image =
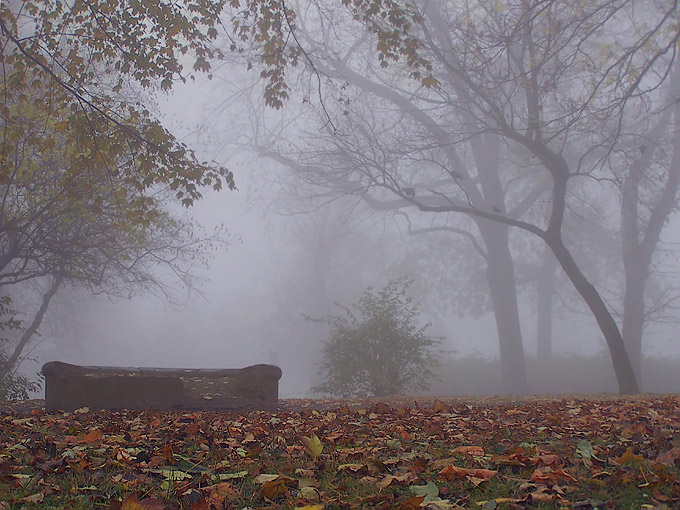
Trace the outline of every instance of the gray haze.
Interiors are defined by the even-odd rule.
[[[294,81],[290,102],[281,110],[266,109],[261,103],[262,86],[255,71],[249,73],[237,62],[224,64],[212,81],[204,79],[177,86],[172,95],[157,97],[164,121],[203,157],[228,166],[235,174],[238,190],[210,193],[188,211],[181,211],[209,232],[223,224],[225,229],[224,242],[214,246],[209,268],[196,267],[197,289],[178,292],[175,303],[168,303],[160,296],[137,296],[115,300],[65,288],[46,320],[40,336],[21,370],[34,373],[42,362],[55,359],[78,364],[180,367],[238,367],[259,363],[275,363],[284,369],[279,391],[282,397],[310,397],[310,388],[319,382],[317,372],[327,330],[306,320],[304,316],[319,317],[336,311],[335,303],[350,304],[367,286],[379,286],[396,277],[411,273],[416,282],[414,291],[423,311],[422,322],[432,322],[431,334],[444,337],[445,360],[498,359],[499,341],[481,261],[465,238],[438,234],[411,235],[408,227],[427,228],[439,221],[424,213],[373,210],[357,195],[318,191],[273,155],[263,156],[263,147],[276,147],[288,156],[304,157],[307,144],[322,147],[321,128],[311,120],[327,115],[318,102],[308,97],[316,84],[313,79]],[[608,361],[607,346],[591,314],[559,269],[553,319],[553,356],[598,356]],[[526,233],[511,230],[510,241],[518,282],[519,314],[525,355],[536,358],[536,293],[531,284],[543,246]],[[644,334],[643,353],[646,357],[680,361],[677,310],[669,310],[663,322],[650,325]],[[674,213],[662,233],[663,248],[651,286],[678,289],[677,243],[680,238],[680,218]],[[586,272],[600,287],[620,321],[620,291],[615,275],[603,274],[607,261],[598,260]],[[398,189],[409,195],[403,175],[414,175],[417,193],[425,192],[416,184],[433,180],[425,157],[401,174]],[[617,196],[600,201],[605,224],[616,232]],[[471,221],[452,216],[436,225],[472,230]],[[484,389],[453,387],[435,385],[437,393],[480,392]],[[529,372],[529,392],[543,393],[544,387]],[[328,115],[340,125],[343,114],[329,106]],[[584,389],[590,391],[616,391],[609,383]],[[674,380],[667,387],[653,386],[656,391],[679,391]],[[530,164],[511,153],[517,168]],[[587,199],[598,203],[599,188]],[[603,380],[611,381],[612,373],[602,373]],[[365,128],[377,130],[381,120]],[[438,257],[439,249],[450,258]],[[365,97],[357,93],[355,104]],[[531,214],[544,214],[538,207]]]

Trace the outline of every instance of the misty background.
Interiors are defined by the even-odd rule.
[[[371,88],[331,58],[327,62],[320,51],[316,74],[307,64],[290,74],[290,98],[281,109],[268,108],[263,101],[263,84],[256,69],[248,69],[247,58],[231,57],[215,67],[209,80],[206,76],[176,84],[171,93],[159,92],[153,96],[160,120],[204,159],[217,162],[234,172],[237,191],[207,192],[189,209],[176,205],[172,209],[207,234],[221,232],[209,251],[209,264],[192,267],[196,288],[176,290],[170,301],[163,294],[114,297],[66,285],[56,297],[19,370],[32,378],[44,362],[54,360],[86,365],[228,368],[268,362],[282,367],[279,395],[283,398],[312,397],[310,388],[319,382],[318,368],[328,332],[323,325],[305,320],[337,312],[336,303],[349,306],[368,286],[377,287],[396,277],[411,275],[415,282],[413,292],[422,309],[422,323],[431,323],[430,334],[443,338],[439,379],[432,382],[431,394],[445,395],[514,393],[502,380],[497,326],[491,304],[484,257],[479,254],[480,237],[471,221],[462,214],[421,212],[412,207],[378,207],[360,193],[318,184],[309,168],[325,164],[337,170],[382,151],[399,172],[390,188],[399,200],[450,191],[432,176],[436,165],[445,166],[438,149],[416,147],[418,129],[408,132],[397,111],[372,99]],[[509,246],[514,264],[522,343],[527,361],[528,391],[532,393],[615,392],[617,387],[605,341],[593,317],[559,267],[555,265],[550,352],[539,354],[537,285],[544,247],[528,233],[510,228]],[[680,218],[675,207],[665,223],[649,284],[650,303],[658,296],[669,305],[653,320],[646,322],[643,345],[642,391],[680,393],[680,347],[676,301],[680,285],[678,270]],[[576,186],[583,191],[574,207],[565,237],[620,322],[622,278],[619,242],[620,197],[600,182],[581,180]],[[365,75],[405,95],[422,93],[422,101],[436,103],[429,91],[413,92],[400,71],[388,80],[389,72],[370,65],[377,55],[368,50],[347,60],[365,70]],[[500,158],[509,169],[503,178],[508,194],[519,181],[518,171],[534,172],[530,163],[510,150]],[[308,27],[303,42],[318,48],[326,34]],[[542,195],[528,213],[540,218],[551,197]],[[351,50],[341,36],[326,51],[329,55]],[[338,156],[342,148],[358,160]],[[460,157],[472,158],[472,150],[466,147]],[[173,280],[161,267],[158,277]],[[412,154],[403,140],[413,141]],[[379,196],[383,204],[392,198]]]

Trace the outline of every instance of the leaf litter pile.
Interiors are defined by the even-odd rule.
[[[239,413],[195,412],[90,411],[85,408],[72,413],[4,411],[0,416],[0,510],[42,508],[133,510],[190,509],[400,509],[563,509],[680,508],[680,396],[592,399],[578,398],[489,403],[481,399],[453,403],[443,400],[370,402],[364,405],[342,400],[318,409],[298,406],[296,410]]]

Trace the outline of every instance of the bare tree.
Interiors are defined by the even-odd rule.
[[[563,227],[576,179],[589,179],[594,183],[613,179],[605,167],[624,138],[622,127],[626,114],[655,98],[656,91],[667,82],[679,37],[676,2],[653,5],[641,17],[637,0],[568,4],[558,1],[435,3],[422,4],[420,25],[412,28],[420,43],[419,52],[431,65],[431,76],[418,82],[409,81],[410,67],[395,65],[386,70],[372,65],[364,42],[372,42],[368,33],[353,39],[335,10],[315,15],[313,29],[298,23],[299,40],[315,70],[340,84],[325,98],[323,115],[332,103],[340,114],[325,125],[331,137],[288,158],[309,181],[341,193],[359,193],[376,208],[412,206],[429,213],[465,213],[477,224],[489,257],[511,261],[507,245],[508,227],[515,227],[542,238],[595,317],[610,351],[621,392],[638,392],[638,383],[615,318],[564,240]],[[502,329],[516,339],[500,344],[510,347],[508,371],[520,388],[523,383],[521,339],[513,314],[504,317],[497,312],[497,320],[507,320]],[[516,299],[510,269],[496,272],[497,264],[489,265],[489,281],[498,284],[501,307]],[[547,208],[531,207],[539,196],[549,196]],[[636,26],[635,32],[620,33],[619,26]]]

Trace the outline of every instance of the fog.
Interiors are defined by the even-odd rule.
[[[402,65],[379,66],[377,48],[350,30],[331,35],[312,11],[300,16],[300,45],[311,50],[305,61],[286,75],[289,96],[280,109],[263,104],[267,86],[245,52],[216,63],[210,74],[176,83],[171,92],[144,92],[161,122],[203,159],[233,170],[237,190],[208,191],[188,209],[172,202],[170,212],[192,224],[198,237],[219,231],[220,238],[204,249],[206,263],[188,267],[194,278],[189,288],[177,284],[177,275],[161,264],[154,275],[167,285],[166,292],[131,292],[128,298],[68,284],[59,292],[19,370],[31,378],[47,360],[109,366],[232,368],[267,362],[282,367],[280,394],[283,398],[313,397],[329,327],[309,320],[336,313],[355,302],[368,287],[378,288],[406,274],[413,279],[412,294],[420,306],[419,325],[431,324],[428,334],[442,338],[440,364],[431,392],[444,395],[499,393],[612,392],[620,390],[610,356],[625,342],[630,345],[630,374],[642,368],[642,391],[680,392],[680,376],[670,376],[680,361],[680,342],[677,337],[679,289],[677,183],[647,265],[642,264],[646,223],[655,218],[654,207],[662,201],[666,175],[680,171],[678,64],[666,55],[653,60],[646,90],[619,110],[605,102],[625,90],[598,75],[599,69],[585,70],[551,54],[537,71],[544,81],[530,91],[515,63],[491,60],[483,70],[446,52],[469,33],[460,34],[452,12],[424,6],[423,55],[434,63],[425,77]],[[340,26],[352,22],[347,14],[328,9],[327,19]],[[601,104],[593,105],[579,95],[590,85]],[[537,332],[538,315],[550,318],[547,332]],[[565,82],[550,83],[558,68]]]
[[[237,162],[225,161],[236,173],[238,191],[212,192],[188,211],[181,211],[209,230],[223,223],[227,231],[224,243],[213,250],[209,268],[197,268],[196,288],[181,292],[177,304],[156,295],[119,299],[92,295],[86,291],[67,291],[45,322],[42,335],[21,370],[29,374],[39,369],[40,363],[51,360],[90,365],[219,368],[265,363],[278,364],[283,370],[279,393],[281,398],[315,397],[310,388],[319,382],[318,366],[328,331],[304,319],[338,311],[336,303],[348,305],[368,286],[377,286],[406,272],[418,280],[420,275],[400,263],[408,247],[420,242],[420,237],[410,235],[393,218],[365,209],[354,197],[317,208],[301,202],[298,212],[281,212],[290,206],[290,197],[283,195],[275,178],[277,168],[258,157],[240,154]],[[498,338],[493,315],[486,304],[484,312],[471,317],[452,308],[446,312],[428,309],[428,304],[437,300],[442,289],[418,289],[423,322],[434,322],[429,334],[443,337],[442,381],[434,382],[432,392],[445,395],[505,393],[500,377]],[[554,357],[576,365],[583,364],[581,357],[600,358],[595,370],[606,370],[575,389],[585,392],[617,391],[606,345],[590,312],[578,301],[556,306],[553,327]],[[310,217],[323,218],[360,229],[356,236],[343,232],[332,232],[340,238],[333,248],[333,263],[339,264],[321,279],[343,285],[324,289],[326,302],[318,303],[317,276],[309,265],[314,254],[305,253],[316,232]],[[644,338],[644,356],[680,364],[680,345],[675,334],[676,324],[656,324]],[[175,124],[193,133],[202,121],[194,105],[190,115],[183,108],[187,98],[197,94],[190,86],[165,99],[164,108]],[[520,304],[524,347],[528,358],[536,360],[536,302],[529,292],[524,292]],[[478,368],[466,376],[468,384],[446,384],[449,362],[458,362]],[[656,381],[650,391],[680,391],[677,378],[668,378],[665,385]],[[531,393],[546,394],[546,373],[529,382]],[[668,225],[666,237],[672,238],[680,227],[677,221]],[[196,116],[195,127],[185,125],[190,117]],[[354,265],[358,259],[367,265],[360,270]],[[566,385],[562,392],[569,392],[575,387]],[[277,200],[284,202],[286,207],[277,207]]]

